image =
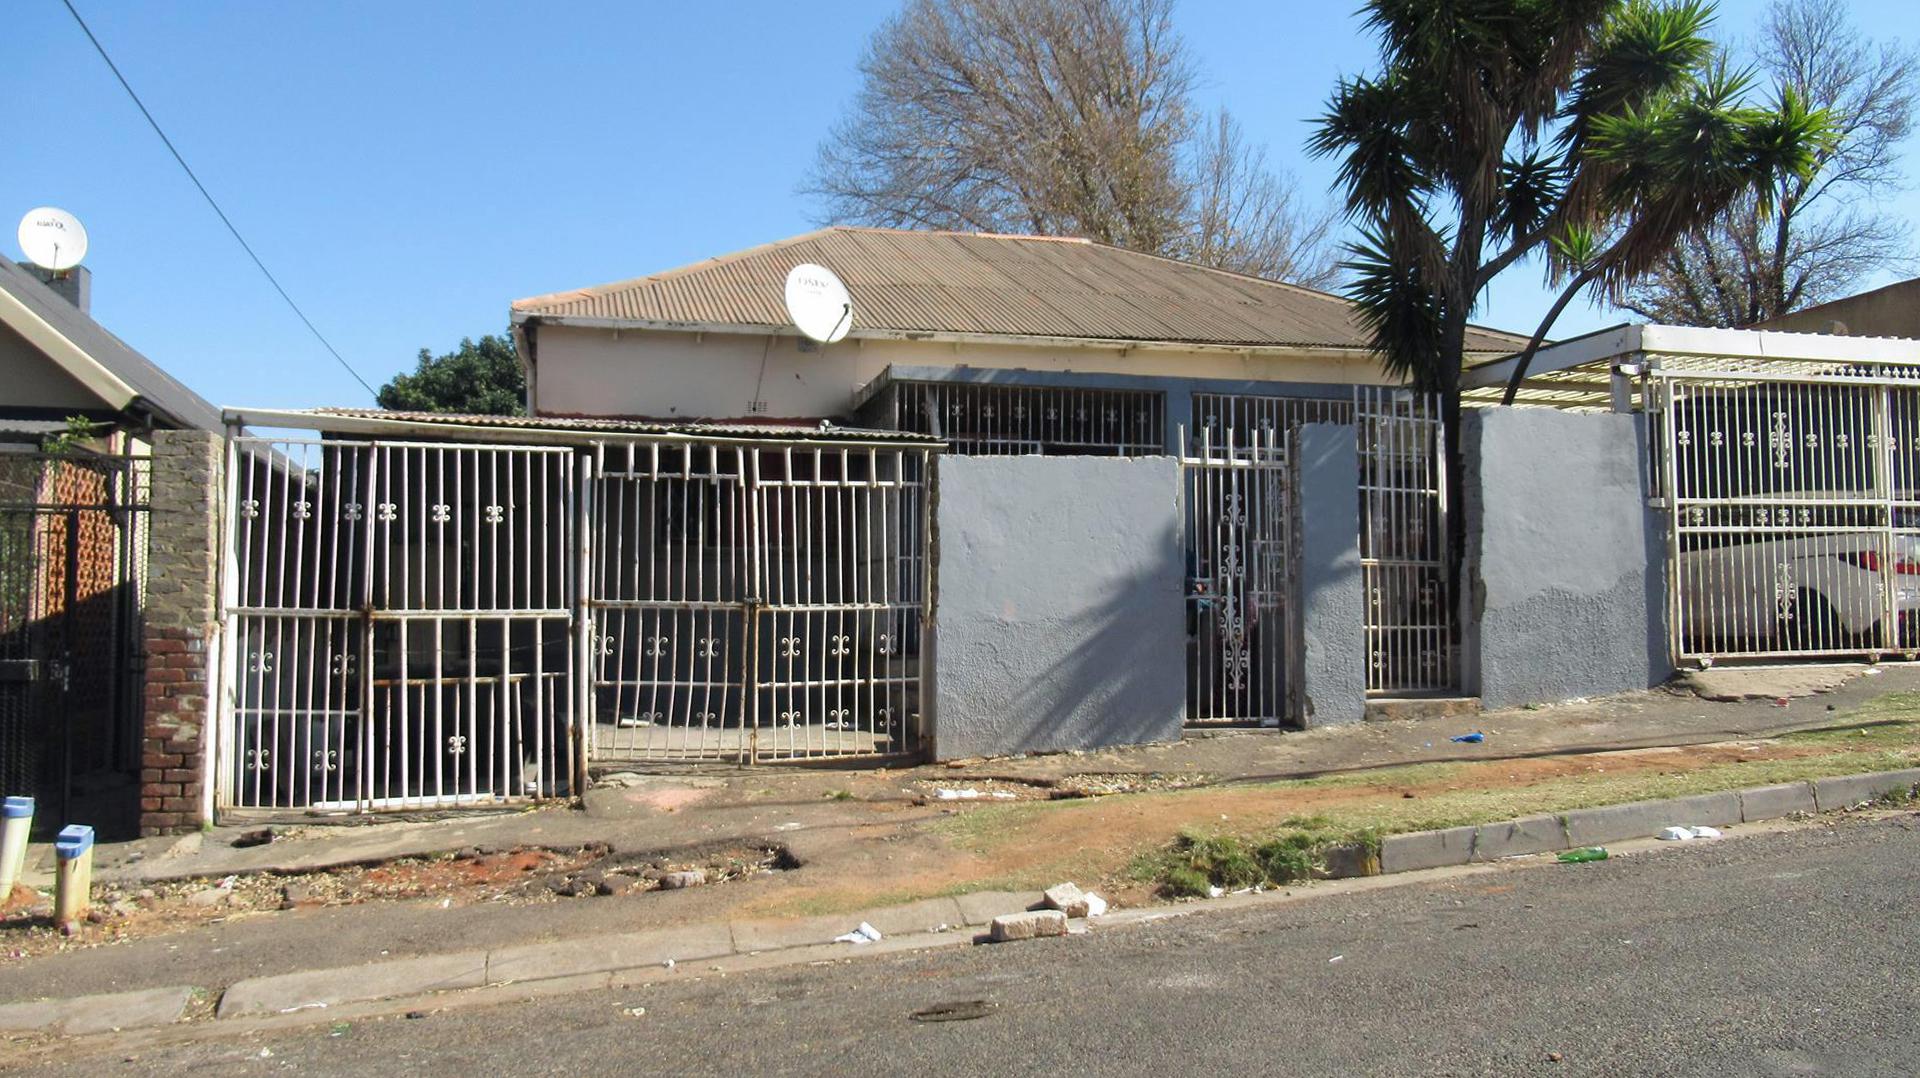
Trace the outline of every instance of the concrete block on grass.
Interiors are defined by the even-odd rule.
[[[1389,874],[1465,864],[1471,859],[1477,827],[1469,825],[1458,827],[1385,836],[1382,840],[1380,855],[1381,872]]]
[[[1748,823],[1785,817],[1797,812],[1817,812],[1817,805],[1812,786],[1806,782],[1794,782],[1739,791],[1743,821]]]
[[[1038,906],[1045,900],[1041,892],[983,891],[960,894],[954,897],[966,925],[985,925],[1001,914],[1024,911]]]
[[[1511,856],[1536,854],[1566,849],[1571,845],[1561,818],[1556,815],[1537,815],[1516,820],[1481,825],[1477,830],[1473,850],[1473,861],[1489,861]]]
[[[1896,789],[1908,788],[1920,782],[1920,769],[1905,770],[1815,779],[1811,783],[1819,812],[1834,811],[1876,799]]]
[[[1066,935],[1068,926],[1068,917],[1060,911],[1050,909],[1007,914],[994,918],[990,926],[989,937],[994,943]]]

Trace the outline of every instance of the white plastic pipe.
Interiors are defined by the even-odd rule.
[[[71,933],[88,911],[94,843],[94,832],[90,826],[68,825],[58,834],[55,845],[58,861],[54,917],[55,924],[63,931]]]
[[[34,809],[34,798],[21,796],[7,796],[0,812],[0,903],[4,903],[10,896],[22,873]]]

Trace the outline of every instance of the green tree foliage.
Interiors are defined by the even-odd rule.
[[[1758,106],[1752,77],[1715,63],[1710,4],[1689,0],[1369,0],[1362,12],[1380,47],[1380,70],[1339,83],[1309,144],[1314,153],[1337,159],[1348,210],[1364,236],[1352,249],[1347,289],[1388,368],[1441,398],[1449,450],[1457,455],[1463,344],[1471,312],[1495,277],[1537,255],[1562,291],[1525,354],[1515,379],[1566,303],[1584,289],[1616,299],[1685,236],[1744,196],[1766,200],[1780,176],[1805,174],[1831,137],[1828,119],[1787,86]],[[1462,516],[1453,514],[1453,579],[1457,581]],[[1460,505],[1460,467],[1449,468],[1450,504]]]
[[[399,374],[382,386],[376,398],[381,407],[390,410],[496,415],[520,415],[525,413],[525,376],[509,335],[486,335],[478,341],[463,339],[456,350],[435,357],[425,347],[419,351],[417,367],[411,374]]]

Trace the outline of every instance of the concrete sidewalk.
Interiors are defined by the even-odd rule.
[[[256,818],[192,835],[100,845],[96,857],[96,882],[127,883],[269,871],[287,873],[453,851],[472,846],[609,844],[617,854],[689,849],[742,837],[777,836],[789,843],[825,831],[938,815],[939,807],[912,804],[932,788],[1002,780],[1033,786],[1037,798],[1064,784],[1106,776],[1155,776],[1175,782],[1236,783],[1308,778],[1421,763],[1495,760],[1760,738],[1821,725],[1840,713],[1888,693],[1920,691],[1920,666],[1718,669],[1698,676],[1704,692],[1729,699],[1716,703],[1695,694],[1684,678],[1673,687],[1532,709],[1376,722],[1301,731],[1233,729],[1193,732],[1179,742],[1108,750],[975,760],[888,770],[710,766],[674,773],[616,775],[589,791],[578,810],[558,805],[515,811],[424,819],[287,817],[272,844],[238,849],[233,840],[266,824]],[[54,865],[51,844],[31,848],[24,883],[49,887]],[[1480,744],[1456,744],[1448,738],[1473,730],[1487,735]]]
[[[483,949],[468,949],[355,965],[327,966],[242,980],[219,988],[175,985],[141,991],[0,1004],[0,1030],[71,1035],[166,1025],[194,1016],[194,1000],[218,1000],[211,1014],[221,1020],[320,1020],[379,1013],[380,1006],[436,1008],[451,1003],[479,1005],[560,993],[615,989],[661,981],[676,973],[754,969],[986,942],[987,936],[974,933],[1001,916],[1042,906],[1038,893],[975,892],[825,918],[770,921],[715,921],[677,929],[633,932]],[[1652,829],[1675,820],[1778,829],[1783,818],[1855,808],[1892,794],[1912,800],[1920,768],[1661,801],[1626,804],[1482,826],[1465,838],[1445,831],[1390,836],[1380,854],[1380,870],[1389,874],[1424,870],[1485,871],[1498,862],[1531,859],[1573,846],[1610,842],[1618,852],[1641,852],[1661,845],[1647,836]],[[1121,911],[1096,921],[1101,927],[1119,927],[1167,917],[1293,899],[1301,887],[1176,906]],[[871,942],[853,943],[833,939],[856,919],[881,934]],[[1386,882],[1377,877],[1345,881],[1348,891]],[[1070,932],[1087,931],[1095,920],[1074,920]]]

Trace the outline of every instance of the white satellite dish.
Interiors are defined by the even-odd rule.
[[[41,207],[29,211],[21,220],[17,235],[21,251],[31,262],[49,271],[63,272],[79,265],[87,254],[88,240],[86,231],[77,218],[66,211],[53,207]]]
[[[843,339],[852,328],[853,314],[851,298],[844,284],[832,271],[816,264],[804,263],[792,267],[786,279],[785,302],[790,319],[804,336],[821,343],[832,343]]]

